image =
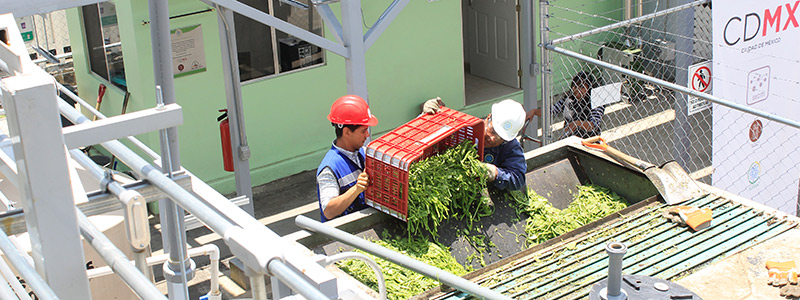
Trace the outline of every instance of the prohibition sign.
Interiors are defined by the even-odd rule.
[[[707,90],[710,85],[711,77],[711,72],[709,68],[705,66],[702,66],[695,71],[692,77],[692,89],[699,92],[703,92]]]

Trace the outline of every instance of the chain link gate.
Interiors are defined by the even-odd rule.
[[[574,0],[540,0],[540,36],[542,51],[542,107],[560,110],[559,101],[573,95],[570,86],[573,77],[580,72],[590,73],[595,79],[591,95],[592,107],[604,107],[600,135],[615,148],[656,165],[675,160],[699,181],[709,184],[716,182],[744,182],[717,187],[736,194],[743,194],[757,184],[768,185],[772,182],[756,183],[760,177],[778,178],[791,181],[793,185],[773,187],[792,193],[793,197],[782,199],[771,199],[761,193],[749,198],[784,212],[797,213],[798,209],[800,166],[794,162],[776,165],[781,167],[766,168],[755,161],[747,173],[728,169],[714,169],[720,162],[743,159],[732,154],[742,146],[729,138],[714,138],[713,126],[715,118],[746,118],[754,120],[749,131],[752,144],[744,146],[758,148],[757,140],[787,135],[793,138],[783,141],[781,147],[759,150],[771,152],[777,157],[786,157],[800,149],[800,123],[744,107],[723,110],[716,104],[668,87],[669,83],[709,93],[711,89],[711,69],[703,70],[702,62],[712,62],[712,21],[710,0],[697,1],[619,0],[578,1]],[[570,136],[563,114],[548,114],[543,111],[544,137],[545,144]],[[646,76],[632,76],[619,71],[632,71]],[[743,131],[739,128],[718,128],[719,131],[728,130]],[[726,113],[712,113],[715,108]],[[763,129],[768,127],[775,129],[768,132]]]
[[[17,24],[32,60],[39,66],[55,77],[58,82],[66,86],[75,86],[76,84],[72,59],[72,49],[69,37],[68,24],[65,10],[59,10],[48,13],[21,17],[17,18]]]

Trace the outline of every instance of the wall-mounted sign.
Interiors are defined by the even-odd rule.
[[[173,73],[175,78],[206,71],[206,61],[204,51],[204,46],[201,25],[195,25],[171,30],[171,36]]]
[[[711,94],[711,61],[706,61],[689,66],[688,70],[689,80],[689,87],[698,92]],[[688,96],[688,115],[692,115],[698,112],[708,109],[711,105],[709,101],[692,96]]]

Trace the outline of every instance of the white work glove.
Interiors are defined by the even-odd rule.
[[[435,97],[437,98],[430,99],[425,102],[424,102],[422,110],[424,114],[434,114],[440,111],[440,107],[444,106],[444,104],[440,97]]]
[[[497,168],[495,165],[488,163],[484,163],[484,164],[487,169],[488,181],[493,182],[496,178],[498,173]]]

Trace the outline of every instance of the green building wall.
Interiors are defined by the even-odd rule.
[[[438,96],[445,100],[448,106],[476,116],[485,116],[489,111],[492,100],[464,107],[464,84],[461,0],[421,1],[410,2],[366,53],[368,91],[371,109],[381,122],[371,131],[376,138],[415,117],[419,112],[419,104],[427,99]],[[332,101],[346,93],[345,59],[327,51],[325,65],[248,82],[242,86],[246,131],[251,152],[250,163],[253,186],[307,170],[315,169],[334,137],[334,132],[326,118]],[[183,166],[224,194],[235,190],[233,174],[223,170],[217,117],[218,110],[226,107],[216,10],[202,12],[210,7],[197,0],[170,0],[170,15],[175,16],[195,12],[201,13],[170,19],[170,28],[202,25],[207,71],[174,79],[177,102],[183,107],[184,123],[179,127],[180,159]],[[155,103],[154,81],[147,1],[129,0],[115,0],[123,51],[127,84],[130,93],[129,112],[153,107]],[[124,92],[89,71],[81,19],[78,8],[67,10],[79,95],[88,100],[97,97],[97,87],[101,82],[109,86],[100,110],[111,117],[120,113]],[[388,0],[361,1],[365,22],[371,25],[392,1]],[[137,136],[159,153],[157,132]],[[502,97],[522,101],[522,91]],[[326,27],[325,37],[334,41],[332,30]],[[584,29],[570,24],[562,24],[577,32]],[[576,5],[582,5],[580,0],[565,0]],[[338,4],[331,7],[338,14]],[[597,51],[591,48],[581,52]]]
[[[418,105],[426,99],[440,95],[451,107],[462,108],[464,96],[460,1],[443,0],[434,2],[412,0],[367,52],[367,75],[371,109],[381,122],[372,131],[377,137],[418,115]],[[246,83],[242,87],[246,131],[252,155],[250,159],[252,183],[257,185],[316,167],[333,139],[333,130],[326,118],[331,103],[346,92],[345,60],[337,55],[326,52],[326,65]],[[202,25],[207,71],[174,79],[177,102],[183,107],[184,123],[179,128],[182,165],[223,193],[234,191],[233,175],[222,170],[221,150],[217,117],[226,104],[221,68],[220,43],[216,15],[214,11],[170,19],[170,28],[176,28],[198,24]],[[128,112],[155,106],[155,97],[147,1],[119,0],[114,2],[117,10],[128,89],[131,93]],[[98,84],[105,83],[108,88],[101,107],[103,113],[110,116],[119,114],[124,92],[89,71],[79,9],[71,9],[68,13],[70,37],[73,42],[74,63],[80,95],[85,99],[96,99]],[[208,6],[197,0],[171,0],[170,16],[206,10]],[[362,1],[365,22],[374,22],[391,1]],[[138,137],[158,152],[158,137],[155,132]],[[326,28],[326,37],[333,40],[332,32]]]

